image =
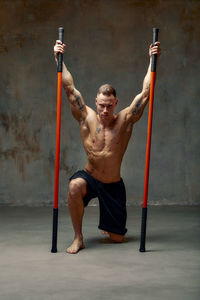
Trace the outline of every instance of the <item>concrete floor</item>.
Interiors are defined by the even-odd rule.
[[[200,207],[149,207],[148,214],[147,253],[138,253],[140,233],[141,207],[128,207],[128,220],[127,224],[128,230],[126,242],[122,244],[114,244],[102,237],[97,228],[98,222],[98,207],[88,207],[85,212],[84,225],[84,232],[86,248],[76,255],[65,254],[65,248],[71,243],[73,236],[71,224],[67,210],[63,208],[59,210],[59,219],[58,254],[50,253],[51,246],[52,208],[48,207],[44,208],[0,207],[0,300],[12,299],[17,300],[47,299],[58,300],[63,299],[72,300],[77,299],[88,300],[92,299],[97,300],[103,299],[128,300],[156,299],[195,300],[200,299],[200,218]]]

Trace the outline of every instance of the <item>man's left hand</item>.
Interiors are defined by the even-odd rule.
[[[153,54],[157,54],[155,55],[160,56],[161,53],[160,42],[155,42],[155,43],[150,45],[149,50],[149,55],[151,58]]]

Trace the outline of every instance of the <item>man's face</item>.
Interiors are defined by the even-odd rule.
[[[105,119],[105,120],[110,118],[113,117],[115,107],[116,107],[118,100],[112,95],[108,96],[101,93],[102,94],[98,94],[96,100],[97,111],[100,117],[100,118]]]

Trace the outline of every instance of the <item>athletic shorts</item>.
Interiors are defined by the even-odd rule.
[[[123,235],[127,232],[126,225],[127,214],[126,207],[126,194],[125,187],[124,183],[122,179],[118,182],[110,183],[104,183],[99,181],[93,177],[87,172],[82,170],[76,172],[73,176],[70,177],[69,181],[78,178],[82,178],[86,181],[87,185],[87,193],[83,200],[85,208],[90,200],[97,197],[99,200],[100,213],[99,220],[99,224],[98,228],[105,231],[118,234]]]

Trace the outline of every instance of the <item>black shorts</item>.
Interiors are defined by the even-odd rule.
[[[99,181],[93,177],[87,172],[83,170],[77,172],[72,176],[70,177],[69,181],[78,178],[82,178],[86,181],[87,185],[87,194],[83,199],[85,208],[91,199],[98,197],[100,210],[99,224],[98,228],[109,232],[118,234],[123,235],[127,232],[126,225],[127,214],[126,207],[126,193],[124,183],[122,179],[118,182],[110,183],[104,183]]]

